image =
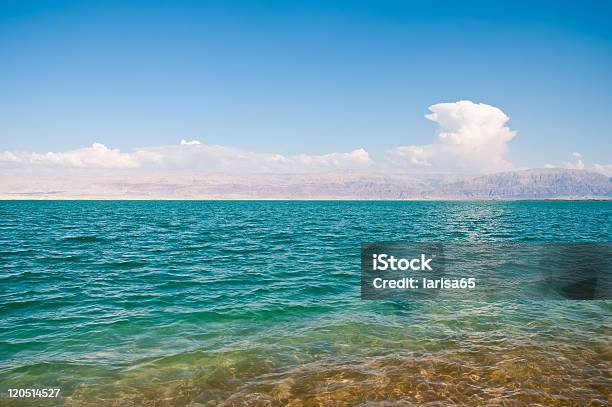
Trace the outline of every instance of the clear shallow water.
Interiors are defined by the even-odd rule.
[[[414,403],[477,404],[611,405],[612,305],[609,301],[479,302],[371,302],[359,300],[359,250],[361,241],[577,241],[612,241],[612,202],[204,202],[0,201],[0,387],[61,386],[66,396],[63,403],[71,406],[130,405],[336,405]]]

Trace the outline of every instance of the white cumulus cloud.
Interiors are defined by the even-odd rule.
[[[390,161],[394,164],[415,169],[421,168],[433,171],[493,172],[512,169],[512,164],[504,158],[508,148],[508,144],[514,137],[516,133],[506,125],[509,118],[503,111],[496,107],[482,103],[476,103],[466,100],[456,102],[435,104],[428,108],[432,113],[424,117],[439,124],[439,128],[436,142],[428,145],[414,145],[400,146],[388,151]]]
[[[181,145],[199,145],[201,144],[200,141],[196,140],[188,141],[184,139],[183,138],[180,142]]]
[[[565,162],[563,166],[564,168],[573,169],[585,169],[585,165],[582,159],[583,157],[582,153],[574,152],[572,154],[573,157],[573,161],[569,161]]]

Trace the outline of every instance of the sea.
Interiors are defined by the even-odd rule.
[[[511,300],[362,300],[360,294],[360,249],[363,242],[393,241],[454,243],[612,242],[612,201],[5,201],[0,204],[0,406],[280,406],[521,405],[612,406],[612,302],[608,300]],[[59,398],[10,399],[8,389],[60,388]]]

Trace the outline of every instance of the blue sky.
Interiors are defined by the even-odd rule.
[[[100,143],[123,151],[178,143],[182,138],[254,151],[287,154],[319,154],[366,149],[374,158],[397,146],[434,143],[437,125],[424,117],[430,105],[467,99],[498,107],[510,118],[507,126],[518,133],[508,144],[507,158],[518,166],[538,167],[570,160],[572,152],[580,152],[588,163],[609,163],[611,154],[612,80],[612,3],[603,1],[560,2],[354,1],[220,1],[216,2],[10,1],[0,1],[0,151],[64,151]]]

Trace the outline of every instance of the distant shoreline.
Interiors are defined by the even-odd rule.
[[[192,198],[146,197],[131,197],[127,198],[115,197],[98,197],[94,196],[82,197],[47,197],[25,196],[0,196],[0,201],[280,201],[287,202],[294,201],[298,202],[319,201],[327,201],[331,202],[336,201],[381,202],[480,202],[484,201],[491,202],[545,201],[578,201],[582,202],[591,201],[612,201],[612,197],[596,197],[574,198],[570,197],[548,198],[420,198],[390,199],[339,197],[285,198],[287,197],[272,198],[254,197],[256,198],[240,197],[196,197]]]

